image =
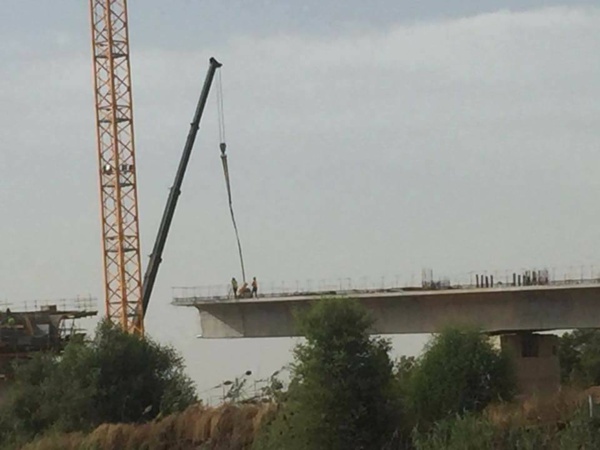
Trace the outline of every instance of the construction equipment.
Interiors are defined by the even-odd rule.
[[[181,192],[181,188],[191,153],[214,76],[216,69],[222,66],[216,59],[210,58],[209,63],[209,67],[202,90],[184,147],[179,166],[176,173],[174,182],[167,201],[148,266],[144,276],[143,288],[142,317],[146,313],[160,264],[162,260],[162,255],[179,196]]]
[[[231,187],[226,149],[224,116],[223,105],[222,81],[221,74],[219,71],[217,82],[217,94],[218,116],[219,130],[220,144],[221,158],[228,197],[228,202],[233,226],[235,232],[242,273],[242,280],[245,285],[246,280],[244,263],[241,243],[233,209]]]
[[[150,299],[187,166],[216,69],[222,65],[213,58],[210,59],[210,65],[185,145],[180,163],[167,202],[147,269],[142,284],[141,274],[140,249],[131,79],[130,72],[127,0],[90,0],[95,81],[95,102],[101,200],[106,313],[108,319],[120,325],[125,331],[142,335],[144,331],[144,318]]]
[[[94,83],[101,206],[106,315],[108,319],[121,325],[124,330],[139,334],[143,333],[143,321],[139,320],[143,313],[136,171],[130,67],[127,4],[127,0],[90,0],[95,85]]]
[[[8,309],[0,312],[0,379],[5,377],[13,361],[17,359],[28,359],[35,353],[48,351],[60,353],[73,338],[84,336],[83,331],[75,326],[75,320],[97,315],[96,311],[59,309],[54,305],[48,305],[37,311],[21,312],[12,312]],[[70,327],[66,322],[71,321]]]

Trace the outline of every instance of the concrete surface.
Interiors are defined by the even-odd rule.
[[[349,295],[358,299],[375,317],[374,334],[412,334],[437,332],[449,324],[465,324],[476,325],[486,332],[502,334],[518,331],[540,331],[545,330],[600,327],[600,284],[580,284],[576,285],[513,287],[478,289],[453,289],[433,291],[356,292]],[[197,308],[200,314],[201,336],[205,338],[274,337],[299,336],[294,326],[294,313],[307,308],[312,302],[319,301],[319,296],[287,296],[278,298],[210,300],[192,297],[175,299],[172,304]]]
[[[558,352],[559,338],[555,335],[528,333],[520,333],[500,336],[501,348],[509,354],[514,365],[518,393],[529,395],[544,394],[551,394],[557,392],[560,387],[560,366]]]

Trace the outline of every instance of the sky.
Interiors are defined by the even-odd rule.
[[[226,129],[234,204],[249,276],[256,275],[263,286],[341,278],[420,280],[422,267],[432,268],[437,276],[460,277],[472,271],[549,267],[561,272],[598,264],[600,210],[595,207],[598,189],[600,97],[600,1],[391,1],[185,1],[129,0],[130,36],[142,252],[146,264],[211,55],[221,61]],[[101,244],[88,1],[4,0],[0,24],[0,254],[0,300],[11,304],[88,295],[103,300]],[[146,324],[149,335],[180,350],[202,395],[210,396],[210,387],[250,369],[260,379],[290,361],[294,339],[201,340],[197,311],[171,307],[172,287],[223,284],[240,270],[219,155],[215,92],[209,99],[161,266]],[[418,354],[426,336],[394,337],[394,354]]]

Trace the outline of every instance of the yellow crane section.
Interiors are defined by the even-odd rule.
[[[137,190],[132,98],[127,8],[127,0],[90,0],[92,36],[97,139],[97,148],[99,167],[106,314],[109,320],[119,324],[128,332],[143,334],[142,287]]]

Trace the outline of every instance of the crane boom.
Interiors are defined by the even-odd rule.
[[[142,298],[142,320],[147,310],[159,267],[162,260],[162,255],[176,207],[184,177],[199,127],[203,113],[213,80],[216,70],[223,65],[215,59],[210,57],[209,66],[204,83],[196,109],[184,147],[180,162],[167,200],[150,259],[143,279]]]
[[[136,320],[142,310],[142,291],[136,171],[133,120],[133,108],[130,71],[127,0],[90,0],[94,78],[94,87],[101,207],[106,316],[109,320],[120,325],[129,332],[143,334],[143,321]]]

